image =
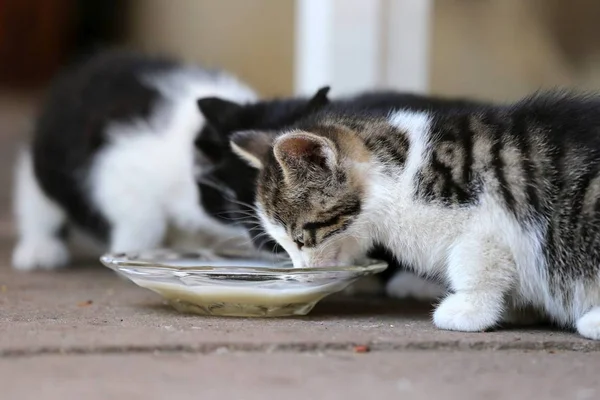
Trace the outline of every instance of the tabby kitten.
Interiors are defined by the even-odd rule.
[[[341,110],[359,112],[366,110],[384,115],[398,108],[423,111],[430,110],[441,112],[477,107],[481,104],[462,99],[450,99],[396,92],[369,92],[354,96],[332,100],[328,98],[329,87],[322,87],[310,98],[269,99],[245,104],[218,97],[203,98],[198,100],[198,106],[207,123],[196,140],[196,146],[199,152],[210,160],[210,165],[205,168],[199,178],[203,204],[207,211],[226,223],[243,219],[233,209],[231,198],[235,198],[239,212],[247,215],[254,213],[253,207],[247,207],[254,202],[257,171],[242,160],[232,151],[229,141],[232,134],[245,130],[258,130],[267,131],[274,135],[280,130],[288,128],[304,118],[324,109],[331,111]],[[255,225],[246,225],[257,247],[273,250],[277,249],[270,237],[265,237],[261,228]]]
[[[229,143],[230,136],[237,131],[250,129],[268,131],[275,135],[280,130],[288,128],[303,118],[323,110],[333,111],[340,110],[358,112],[365,110],[385,116],[394,109],[402,108],[411,110],[445,112],[477,107],[481,104],[465,99],[451,99],[389,91],[368,92],[353,96],[328,100],[329,87],[319,89],[310,99],[295,98],[287,99],[270,99],[247,104],[240,104],[234,101],[218,98],[205,98],[198,101],[199,108],[208,122],[196,141],[198,150],[209,158],[212,166],[204,169],[199,179],[202,203],[207,212],[225,223],[238,223],[243,220],[257,248],[273,251],[282,251],[257,223],[258,218],[253,207],[257,172],[233,152]],[[426,281],[407,271],[382,246],[375,246],[370,253],[372,257],[385,260],[390,264],[389,268],[377,277],[388,295],[399,298],[412,297],[424,300],[436,299],[445,293],[445,288],[436,283]]]
[[[321,266],[349,262],[363,256],[374,242],[383,243],[396,257],[419,272],[446,279],[453,291],[438,306],[432,318],[438,328],[463,331],[481,331],[495,327],[517,310],[532,306],[557,325],[575,328],[585,338],[600,340],[600,169],[600,97],[581,97],[557,93],[531,96],[510,106],[482,106],[475,109],[448,113],[397,111],[386,117],[364,113],[322,113],[300,123],[274,139],[262,132],[240,132],[231,139],[234,150],[260,171],[257,189],[257,205],[264,228],[287,250],[296,266]]]

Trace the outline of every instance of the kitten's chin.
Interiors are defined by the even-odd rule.
[[[335,267],[339,262],[338,257],[340,253],[339,249],[334,252],[328,255],[323,256],[325,257],[313,258],[309,263],[310,267],[316,268]]]
[[[342,254],[342,249],[338,249],[331,256],[318,259],[311,260],[307,265],[314,268],[322,268],[343,266],[351,264],[351,260],[345,259],[339,255]]]
[[[292,262],[295,268],[322,268],[339,266],[341,262],[337,257],[330,257],[322,259],[311,259],[311,257],[304,254],[300,254],[302,255],[296,257],[292,256]]]
[[[295,268],[319,268],[336,267],[356,265],[357,261],[364,258],[364,252],[361,251],[362,247],[359,243],[349,241],[342,245],[336,248],[332,246],[325,247],[325,251],[319,248],[315,249],[297,250],[291,247],[288,252]]]
[[[310,267],[319,268],[336,267],[340,265],[340,262],[337,260],[323,260],[325,261],[320,261],[314,262]]]
[[[365,252],[361,250],[364,246],[355,241],[348,241],[336,248],[329,247],[327,254],[322,254],[325,252],[317,250],[315,253],[319,257],[312,257],[308,254],[305,254],[305,266],[317,268],[338,267],[352,266],[354,265],[361,264],[365,259]]]

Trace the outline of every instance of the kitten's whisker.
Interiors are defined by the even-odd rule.
[[[253,205],[233,199],[234,200],[231,200],[232,203],[245,207],[258,213],[259,212],[259,208],[257,206]]]

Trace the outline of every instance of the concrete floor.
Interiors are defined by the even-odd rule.
[[[0,142],[0,183],[5,188],[0,195],[0,399],[163,399],[167,398],[252,399],[276,398],[297,399],[363,399],[367,397],[421,399],[530,399],[600,399],[600,343],[581,339],[576,334],[543,328],[502,330],[487,333],[438,332],[429,321],[430,305],[360,297],[341,297],[326,299],[307,317],[275,319],[206,318],[179,314],[163,304],[158,296],[121,279],[92,260],[59,272],[17,273],[9,268],[10,249],[13,241],[8,204],[10,197],[10,164],[16,144],[23,137],[29,118],[29,103],[10,99],[0,105]],[[371,352],[357,354],[355,345],[367,345]]]

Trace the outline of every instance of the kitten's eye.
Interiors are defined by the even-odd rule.
[[[297,248],[300,249],[304,246],[304,239],[303,234],[300,234],[296,236],[294,240],[295,244],[299,247]]]

